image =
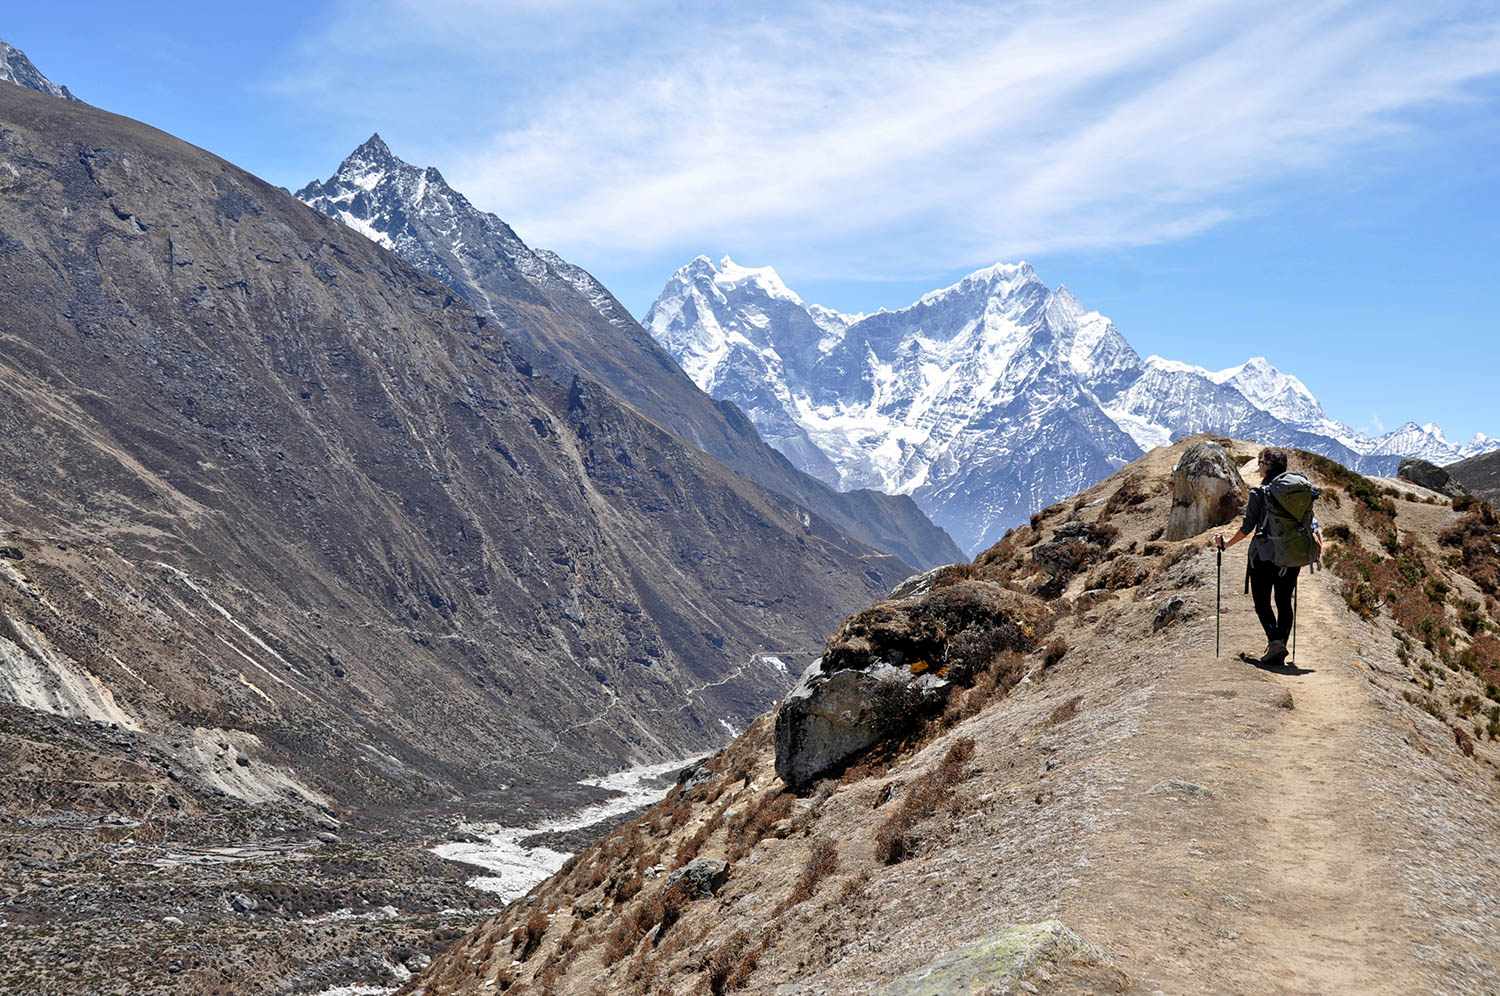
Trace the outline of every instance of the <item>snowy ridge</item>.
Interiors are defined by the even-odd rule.
[[[1311,449],[1373,473],[1392,473],[1401,455],[1416,455],[1444,464],[1500,443],[1482,435],[1463,448],[1449,443],[1435,426],[1408,426],[1371,440],[1327,415],[1305,383],[1259,356],[1219,372],[1155,355],[1142,360],[1106,316],[1086,308],[1064,287],[1049,289],[1026,262],[994,264],[922,296],[905,309],[847,316],[803,301],[772,269],[699,256],[673,274],[643,322],[703,390],[736,403],[794,464],[842,489],[865,487],[911,496],[971,553],[982,549],[1038,508],[1093,483],[1141,452],[1187,434],[1211,431]]]
[[[79,101],[66,87],[53,82],[40,72],[37,68],[21,50],[0,39],[0,81],[9,82],[42,93],[72,101]]]

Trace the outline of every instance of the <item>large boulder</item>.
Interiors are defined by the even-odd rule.
[[[1192,444],[1183,454],[1174,468],[1172,477],[1173,501],[1164,538],[1168,540],[1182,540],[1230,522],[1241,512],[1248,496],[1248,489],[1229,453],[1222,445],[1210,440]]]
[[[1039,600],[987,581],[963,581],[908,598],[885,601],[847,619],[830,642],[823,656],[808,669],[777,710],[775,730],[777,775],[796,789],[888,736],[901,732],[943,705],[953,684],[966,685],[1006,650],[1033,650],[1049,613]]]
[[[882,663],[865,670],[846,668],[826,673],[821,659],[810,666],[779,707],[775,723],[776,773],[790,786],[797,789],[903,727],[906,721],[940,701],[947,688],[947,680],[924,674],[911,683],[909,670]]]
[[[1452,477],[1448,470],[1423,459],[1409,457],[1401,459],[1397,472],[1398,478],[1447,496],[1454,497],[1468,494],[1467,489]]]

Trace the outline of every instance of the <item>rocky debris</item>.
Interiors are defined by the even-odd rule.
[[[676,784],[680,786],[684,794],[688,793],[700,786],[712,780],[714,773],[708,769],[706,764],[700,762],[688,766],[678,773]]]
[[[992,581],[967,580],[940,587],[920,596],[883,601],[848,618],[830,640],[822,660],[822,670],[831,672],[847,668],[864,669],[880,663],[908,669],[915,676],[929,671],[964,684],[976,668],[986,665],[994,651],[1031,649],[1050,615],[1044,603]]]
[[[242,893],[231,893],[226,900],[230,908],[237,913],[248,914],[259,910],[259,903],[251,897]]]
[[[926,966],[880,989],[881,996],[948,996],[959,993],[1010,993],[1015,991],[1036,992],[1039,988],[1025,981],[1027,975],[1045,964],[1052,967],[1076,963],[1092,966],[1108,966],[1108,955],[1084,940],[1060,921],[1049,920],[1039,923],[1005,927],[975,942],[944,954]]]
[[[798,788],[882,739],[899,732],[943,704],[953,684],[965,685],[1004,650],[1032,650],[1049,616],[1044,605],[1036,599],[988,581],[962,581],[914,597],[885,601],[847,619],[830,641],[823,657],[811,665],[778,709],[775,726],[776,772],[787,784]]]
[[[698,858],[671,873],[667,879],[667,886],[680,885],[683,891],[693,899],[711,898],[728,879],[730,866],[726,861],[706,858]]]
[[[1116,536],[1116,530],[1107,523],[1087,522],[1077,519],[1060,524],[1049,539],[1034,546],[1031,551],[1031,559],[1047,574],[1047,579],[1036,591],[1044,597],[1053,597],[1061,592],[1070,579],[1087,567],[1101,560]]]
[[[14,546],[0,546],[0,559],[5,559],[15,561],[23,560],[25,555],[21,548]]]
[[[1397,477],[1433,491],[1453,497],[1466,495],[1470,492],[1446,469],[1423,459],[1415,458],[1403,458],[1398,466]]]
[[[1197,613],[1197,603],[1194,599],[1174,594],[1161,602],[1153,619],[1152,626],[1153,632],[1158,632]]]
[[[1186,798],[1213,798],[1213,793],[1210,789],[1198,784],[1178,779],[1168,779],[1153,786],[1146,794],[1153,795],[1173,795]]]
[[[1248,489],[1234,462],[1223,446],[1213,441],[1203,441],[1192,445],[1183,454],[1172,472],[1173,504],[1164,536],[1165,540],[1182,540],[1231,521],[1243,508],[1248,495]]]

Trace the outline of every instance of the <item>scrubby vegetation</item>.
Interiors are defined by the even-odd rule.
[[[964,777],[965,767],[974,754],[975,740],[965,737],[955,741],[933,773],[916,781],[907,787],[895,809],[877,831],[875,842],[875,857],[883,863],[892,864],[913,856],[920,846],[921,840],[918,829],[921,822],[934,814],[952,795],[954,786]]]

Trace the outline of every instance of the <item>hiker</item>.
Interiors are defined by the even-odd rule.
[[[1320,561],[1322,550],[1321,527],[1311,508],[1319,492],[1302,474],[1288,473],[1288,455],[1284,449],[1264,448],[1257,459],[1262,485],[1251,489],[1242,524],[1237,532],[1217,534],[1213,542],[1221,551],[1254,534],[1247,565],[1247,579],[1257,615],[1269,642],[1260,662],[1276,667],[1286,662],[1287,643],[1294,621],[1294,594],[1301,567]]]

